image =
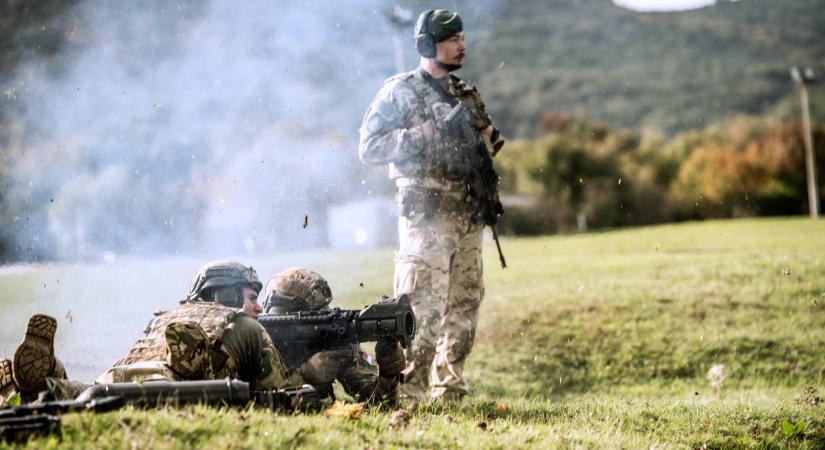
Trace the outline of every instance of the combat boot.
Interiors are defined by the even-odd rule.
[[[210,342],[206,333],[198,323],[190,322],[176,322],[168,325],[165,330],[165,337],[167,349],[167,366],[184,380],[211,379],[212,375],[210,356]]]
[[[54,338],[57,326],[57,320],[47,315],[37,314],[30,318],[24,339],[15,352],[12,367],[13,379],[19,391],[38,392],[47,389],[46,379],[55,370],[56,362],[54,354]]]
[[[7,400],[17,392],[17,390],[13,380],[12,361],[8,359],[4,358],[0,360],[0,406],[4,405]]]

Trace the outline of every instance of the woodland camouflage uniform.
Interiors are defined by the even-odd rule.
[[[398,226],[400,246],[395,258],[394,295],[408,294],[417,319],[417,334],[408,351],[402,394],[418,398],[430,395],[434,398],[461,396],[467,393],[468,386],[463,376],[463,365],[472,347],[475,336],[478,310],[484,295],[481,254],[483,225],[474,218],[479,201],[468,194],[467,173],[462,171],[462,161],[452,158],[456,144],[448,134],[444,120],[452,107],[427,79],[430,75],[421,68],[387,79],[369,107],[360,129],[359,157],[364,163],[377,165],[388,164],[390,178],[396,183],[399,214]],[[463,103],[470,112],[472,125],[481,140],[483,130],[492,124],[477,90],[453,74],[436,81],[457,101]],[[430,119],[435,125],[431,145],[425,140],[424,125]]]

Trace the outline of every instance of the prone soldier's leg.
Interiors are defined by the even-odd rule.
[[[467,394],[469,387],[463,376],[463,365],[472,348],[476,330],[478,311],[484,292],[481,245],[482,245],[482,227],[476,224],[468,226],[468,231],[461,238],[450,268],[449,292],[443,327],[437,344],[431,380],[433,398],[456,398]]]
[[[39,392],[48,390],[47,379],[66,379],[66,371],[61,361],[54,356],[54,341],[57,325],[56,319],[47,315],[37,314],[31,317],[28,323],[25,335],[21,343],[17,348],[14,354],[13,360],[4,359],[0,360],[0,403],[4,402],[15,393],[20,393],[22,401],[27,402],[35,400]]]
[[[412,308],[416,316],[417,326],[416,335],[406,353],[407,365],[404,371],[405,382],[400,386],[401,395],[415,398],[426,398],[429,393],[429,378],[437,340],[441,331],[448,293],[450,260],[455,248],[454,233],[444,221],[434,220],[410,220],[404,217],[399,217],[400,250],[396,256],[394,283],[395,295],[408,294]]]

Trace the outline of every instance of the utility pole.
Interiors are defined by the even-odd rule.
[[[395,60],[397,73],[401,73],[406,71],[405,57],[405,43],[403,36],[408,36],[406,43],[408,47],[412,41],[412,25],[416,22],[411,10],[396,4],[392,9],[385,11],[385,17],[389,23],[393,30],[393,39],[395,50]]]
[[[816,82],[816,75],[814,69],[809,67],[801,68],[795,65],[791,70],[791,74],[792,80],[800,87],[800,97],[802,113],[803,133],[803,139],[804,143],[808,192],[808,200],[810,217],[816,219],[818,216],[818,201],[819,197],[816,179],[816,173],[815,160],[813,152],[813,143],[810,119],[809,105],[807,85]]]

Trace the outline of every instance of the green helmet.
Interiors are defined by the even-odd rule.
[[[262,290],[262,284],[255,270],[251,267],[247,267],[237,262],[231,261],[212,261],[200,268],[192,283],[186,300],[191,301],[199,300],[208,301],[215,301],[229,307],[241,307],[244,303],[241,288],[246,287],[253,288],[257,294]]]
[[[302,268],[292,268],[281,272],[273,277],[267,284],[265,291],[266,298],[262,304],[264,312],[278,314],[300,311],[321,309],[329,305],[333,299],[331,290],[326,280],[316,272]]]

